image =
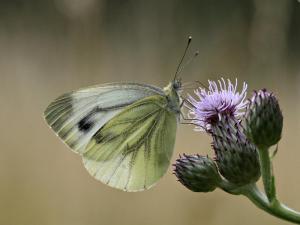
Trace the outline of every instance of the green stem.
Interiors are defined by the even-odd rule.
[[[251,184],[243,188],[240,193],[244,195],[253,202],[256,206],[265,211],[279,218],[298,224],[300,224],[300,212],[295,211],[289,208],[278,201],[278,200],[274,199],[271,203],[269,202],[267,197],[259,190],[255,184]]]
[[[271,202],[276,199],[276,191],[274,182],[274,178],[272,168],[272,163],[270,159],[268,148],[259,148],[258,153],[259,153],[259,157],[261,169],[261,173],[264,187],[266,194],[270,202]]]

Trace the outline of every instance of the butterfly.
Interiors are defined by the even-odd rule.
[[[149,189],[164,175],[169,167],[174,148],[177,126],[180,119],[180,110],[182,102],[179,92],[182,83],[176,76],[179,67],[184,57],[179,64],[174,78],[167,86],[162,89],[152,85],[135,83],[114,83],[85,88],[62,95],[52,102],[46,109],[44,113],[45,120],[61,140],[75,152],[82,156],[83,163],[88,172],[96,179],[112,187],[126,191],[134,192]],[[185,51],[185,55],[191,39],[190,37]]]

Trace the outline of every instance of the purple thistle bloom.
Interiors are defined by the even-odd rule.
[[[205,88],[200,88],[195,90],[194,92],[199,99],[199,101],[189,95],[187,100],[189,104],[184,104],[189,110],[188,117],[193,120],[194,123],[197,124],[195,130],[199,131],[203,131],[209,129],[211,125],[219,121],[221,115],[228,115],[236,118],[241,116],[245,113],[241,110],[246,109],[247,103],[245,100],[247,92],[247,85],[244,81],[243,86],[241,93],[237,92],[237,78],[234,86],[228,78],[227,82],[222,78],[216,82],[214,81],[209,81],[209,86],[207,91]]]

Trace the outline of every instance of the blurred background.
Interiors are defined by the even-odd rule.
[[[279,198],[288,205],[300,211],[300,153],[299,146],[300,124],[300,88],[300,3],[295,0],[228,0],[224,1],[210,0],[167,0],[161,1],[109,0],[1,0],[0,5],[0,139],[0,225],[132,225],[187,225],[290,224],[270,216],[257,208],[244,197],[232,196],[219,190],[206,194],[192,193],[177,182],[171,167],[165,177],[152,189],[139,193],[127,193],[112,189],[93,179],[85,170],[79,156],[69,151],[47,126],[42,117],[43,111],[50,102],[59,95],[74,89],[100,83],[120,81],[133,81],[147,83],[164,87],[173,76],[189,35],[194,35],[189,55],[199,49],[199,57],[181,73],[184,82],[198,80],[202,82],[212,79],[237,77],[240,82],[245,81],[249,84],[249,97],[252,90],[265,87],[273,91],[278,97],[285,117],[284,132],[274,164]],[[178,132],[173,162],[182,152],[212,155],[209,138],[205,134],[193,132],[193,126],[181,125]]]

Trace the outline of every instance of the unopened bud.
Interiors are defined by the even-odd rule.
[[[264,89],[257,92],[255,92],[248,106],[246,114],[246,132],[249,139],[260,148],[269,147],[278,143],[281,138],[282,129],[283,125],[283,117],[277,100],[273,94]]]
[[[184,154],[183,156],[176,160],[175,166],[174,173],[180,182],[186,187],[192,191],[197,192],[210,192],[216,189],[216,188],[222,179],[219,173],[215,163],[213,160],[206,156],[194,155],[188,155]]]

